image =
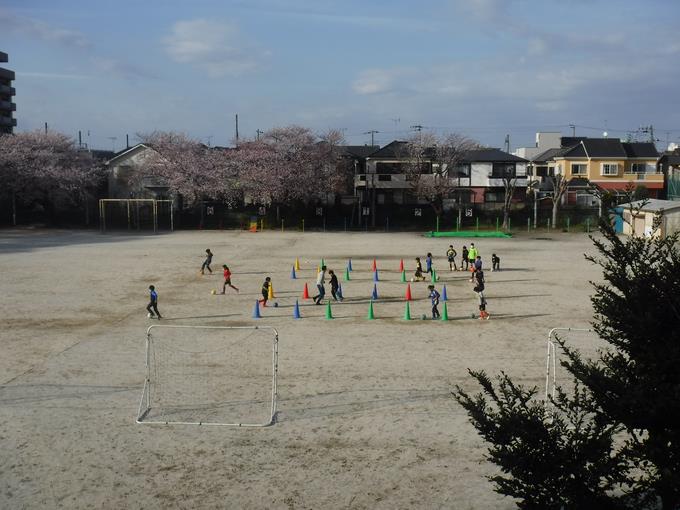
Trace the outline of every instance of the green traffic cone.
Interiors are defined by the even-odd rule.
[[[402,270],[401,273],[401,283],[406,283],[407,280],[406,279],[405,270]]]
[[[330,300],[329,302],[328,300],[326,308],[325,317],[327,319],[333,319]]]
[[[369,320],[373,320],[375,319],[373,307],[373,301],[371,300],[369,304],[369,308],[367,318]]]
[[[448,321],[449,319],[448,317],[447,304],[445,301],[443,304],[443,308],[441,316],[441,320],[444,321]]]
[[[406,301],[405,306],[405,310],[403,319],[409,321],[411,320],[410,309],[410,305],[408,301]]]
[[[345,272],[345,281],[350,281],[349,267],[346,267]]]
[[[321,263],[319,267],[323,267],[325,264],[325,262],[323,258],[321,259]]]
[[[436,272],[433,268],[432,270],[431,277],[431,281],[432,283],[436,283],[437,279],[436,278]]]

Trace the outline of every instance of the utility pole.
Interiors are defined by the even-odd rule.
[[[569,124],[569,126],[572,130],[572,137],[575,137],[575,128],[576,128],[575,124]]]
[[[262,130],[258,129],[256,131],[257,140],[261,139],[260,138],[260,135],[265,133]]]
[[[239,140],[238,119],[238,114],[236,114],[235,117],[235,138],[237,145]]]
[[[376,130],[371,130],[367,132],[362,133],[366,135],[369,134],[371,135],[371,146],[374,146],[374,135],[380,132]]]
[[[510,152],[510,135],[508,134],[506,134],[504,145],[505,152],[508,153]]]
[[[47,134],[48,130],[48,123],[46,122],[45,121],[44,126],[45,134]]]
[[[126,148],[129,148],[129,134],[126,134]]]

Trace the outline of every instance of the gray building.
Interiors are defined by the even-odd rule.
[[[0,67],[0,134],[5,133],[12,133],[17,123],[16,119],[13,117],[13,113],[16,109],[16,104],[12,101],[15,94],[15,88],[12,86],[15,79],[15,74],[13,71]],[[0,63],[8,62],[8,54],[0,51]]]

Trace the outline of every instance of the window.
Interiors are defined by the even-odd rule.
[[[504,192],[486,192],[485,195],[485,202],[503,202],[504,200]]]
[[[361,181],[365,182],[366,180],[366,175],[364,174],[360,175],[359,176],[359,181]]]
[[[392,180],[392,176],[390,175],[378,175],[378,181],[390,181]]]
[[[469,177],[471,170],[471,163],[462,163],[454,166],[452,171],[448,177]]]
[[[516,168],[515,163],[499,162],[494,162],[493,164],[491,178],[516,177]]]
[[[632,163],[631,166],[630,173],[639,173],[637,174],[646,173],[647,171],[647,164],[645,163]]]
[[[583,163],[578,164],[572,163],[571,166],[571,171],[572,175],[586,175],[587,173],[587,165]]]
[[[618,164],[616,163],[602,163],[601,166],[601,175],[618,175]]]

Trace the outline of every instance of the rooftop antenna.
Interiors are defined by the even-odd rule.
[[[572,130],[572,137],[575,137],[575,128],[576,128],[575,124],[569,124],[569,128],[573,129]]]
[[[367,132],[362,133],[366,135],[369,134],[371,135],[371,146],[374,146],[374,135],[380,132],[376,130],[371,130]]]
[[[394,122],[396,128],[396,126],[399,122],[400,123],[401,118],[392,118],[391,120]]]
[[[510,135],[508,134],[506,134],[505,141],[504,149],[506,153],[509,153],[510,151]]]

